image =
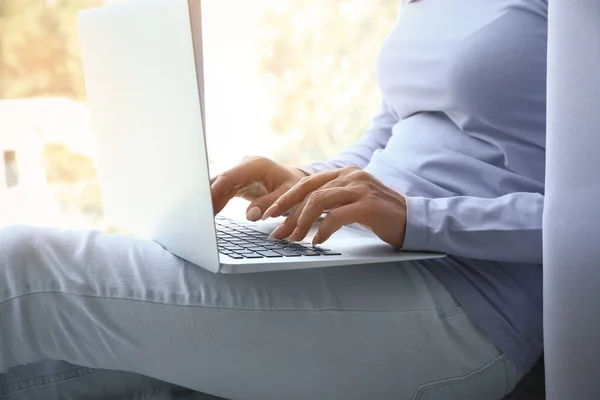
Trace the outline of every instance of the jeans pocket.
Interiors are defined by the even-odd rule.
[[[447,378],[421,385],[415,392],[412,400],[501,400],[507,393],[507,377],[505,365],[507,360],[505,355],[501,354],[480,368],[462,376]]]

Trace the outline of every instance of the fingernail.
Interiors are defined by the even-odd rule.
[[[283,229],[283,224],[276,229],[269,235],[269,239],[280,239],[278,236],[281,232]]]
[[[262,213],[261,209],[257,206],[253,207],[247,212],[246,217],[249,221],[257,221],[262,217]]]
[[[267,219],[277,212],[277,208],[278,208],[277,204],[274,204],[268,208],[262,217],[263,221]]]
[[[316,245],[320,244],[320,237],[318,233],[314,236],[312,243],[313,246],[317,246]]]

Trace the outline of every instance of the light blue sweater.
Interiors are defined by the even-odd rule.
[[[407,197],[408,219],[404,248],[408,250],[429,250],[449,253],[448,258],[423,262],[461,304],[474,323],[521,369],[529,370],[542,352],[542,220],[545,166],[547,0],[422,0],[407,5],[383,46],[378,63],[378,78],[383,99],[382,104],[370,127],[356,144],[332,160],[310,165],[314,172],[355,164]]]

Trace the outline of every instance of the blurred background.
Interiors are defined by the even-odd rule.
[[[207,139],[212,172],[218,172],[236,163],[246,154],[264,155],[286,164],[296,164],[331,157],[349,145],[364,131],[379,102],[374,72],[377,53],[397,14],[399,0],[203,0],[205,55]],[[104,217],[94,158],[94,137],[91,129],[79,48],[76,17],[78,11],[117,0],[0,0],[0,227],[15,224],[111,230],[110,224]]]

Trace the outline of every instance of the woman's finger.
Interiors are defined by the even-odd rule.
[[[337,208],[330,211],[321,223],[312,243],[315,246],[328,240],[331,236],[334,233],[344,226],[361,222],[364,216],[365,209],[364,205],[359,202],[355,202],[338,208]]]
[[[298,183],[289,190],[278,199],[275,202],[263,215],[263,219],[281,216],[303,200],[308,194],[329,182],[337,178],[340,174],[340,170],[333,170],[311,175],[301,179]]]
[[[306,203],[307,199],[296,206],[291,213],[285,220],[283,224],[274,231],[271,235],[271,239],[281,239],[288,238],[294,231],[296,227],[297,221]]]
[[[290,237],[295,230],[297,226],[297,222],[305,207],[310,198],[315,196],[311,195],[305,197],[300,204],[298,204],[292,209],[290,214],[285,220],[283,224],[276,230],[270,236],[275,239],[281,239],[285,238]],[[324,185],[320,191],[325,190],[331,189],[336,182],[335,180]]]
[[[231,182],[226,179],[228,178],[223,178],[223,175],[220,175],[211,186],[211,193],[214,213],[215,215],[219,213],[237,193],[237,188],[229,183]]]
[[[211,191],[214,197],[219,198],[229,192],[234,188],[238,187],[249,181],[254,177],[255,173],[252,168],[237,166],[217,176],[215,180],[211,184]]]
[[[211,192],[213,199],[213,205],[215,209],[222,209],[231,198],[235,197],[238,191],[246,187],[254,182],[265,182],[265,175],[270,174],[273,162],[267,159],[256,157],[251,157],[242,163],[218,175],[211,183]],[[235,194],[231,195],[232,191]]]
[[[264,213],[274,202],[277,199],[288,190],[289,186],[284,186],[282,185],[272,192],[264,195],[256,199],[248,206],[246,216],[249,221],[257,221],[261,219]]]
[[[254,201],[254,200],[267,194],[269,192],[261,182],[250,182],[238,188],[236,196],[244,199],[250,201]]]
[[[295,230],[290,237],[291,240],[298,241],[304,239],[314,224],[325,210],[330,210],[347,205],[360,200],[360,196],[358,192],[349,188],[333,188],[318,190],[310,194],[304,207],[300,210],[300,214],[296,222]]]
[[[247,188],[251,188],[254,182],[265,182],[265,175],[269,173],[272,161],[258,157],[249,157],[242,163],[218,175],[211,180],[211,193],[213,201],[213,207],[216,213],[220,212],[232,198],[236,196],[238,192]]]

